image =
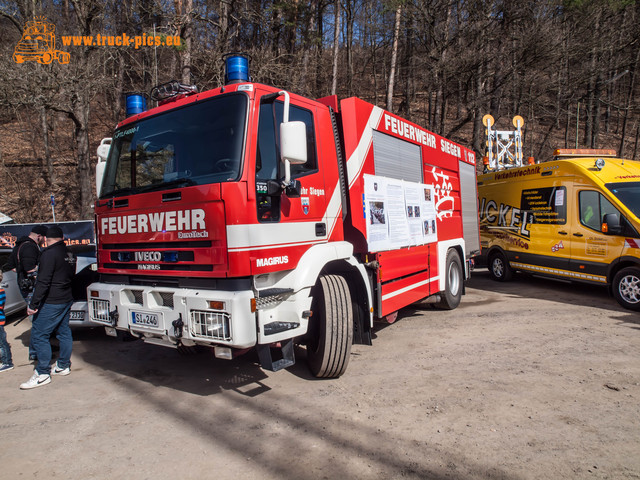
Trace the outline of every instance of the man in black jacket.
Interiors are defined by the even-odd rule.
[[[17,242],[8,260],[7,268],[14,269],[17,273],[18,285],[23,297],[27,302],[30,293],[32,293],[40,255],[40,247],[42,246],[47,230],[45,226],[41,225],[37,225],[32,228],[30,235],[21,237]],[[31,288],[26,288],[26,283],[21,281],[26,278],[31,278],[33,282]]]
[[[28,236],[21,237],[16,243],[8,260],[7,268],[15,270],[17,274],[17,282],[22,296],[29,306],[36,279],[41,247],[44,241],[47,229],[44,225],[35,225]],[[36,356],[35,349],[30,341],[29,348],[29,360],[35,360]]]
[[[41,253],[37,279],[33,296],[27,310],[28,315],[33,315],[31,336],[37,357],[37,364],[33,376],[26,382],[20,385],[20,389],[31,389],[50,383],[51,379],[50,375],[68,375],[70,371],[70,358],[72,350],[72,337],[69,325],[69,318],[70,310],[73,300],[71,284],[75,271],[75,257],[68,251],[63,239],[63,233],[59,226],[50,226],[46,232],[47,246]],[[52,354],[49,337],[54,333],[59,341],[60,347],[59,359],[53,366],[53,371],[50,364]]]

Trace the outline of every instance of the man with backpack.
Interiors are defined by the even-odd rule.
[[[21,294],[28,305],[30,303],[36,281],[37,271],[40,255],[40,247],[43,245],[47,229],[44,225],[35,225],[28,236],[21,237],[17,242],[8,260],[7,268],[15,270],[17,274],[17,281]],[[30,341],[29,348],[29,360],[35,360],[36,354]]]

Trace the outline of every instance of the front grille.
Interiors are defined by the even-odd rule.
[[[90,311],[92,313],[91,320],[108,325],[112,325],[112,321],[109,312],[110,308],[110,304],[108,300],[93,299],[93,297],[90,301],[91,308]]]
[[[167,307],[173,308],[174,304],[174,297],[172,292],[159,292],[160,297],[162,306]]]
[[[190,332],[192,336],[197,337],[218,340],[223,340],[227,341],[231,340],[230,323],[230,315],[226,313],[208,311],[192,310],[190,316]]]
[[[133,303],[140,304],[138,305],[143,305],[143,291],[141,290],[130,290],[130,291],[133,296]]]

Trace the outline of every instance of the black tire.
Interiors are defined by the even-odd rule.
[[[322,378],[337,378],[344,373],[348,365],[353,336],[353,313],[349,288],[344,277],[336,275],[325,275],[320,278],[313,291],[312,314],[307,345],[307,358],[310,371],[314,376]]]
[[[490,275],[493,280],[503,282],[508,281],[512,278],[513,272],[511,267],[505,255],[501,252],[494,252],[489,258],[488,267]]]
[[[622,268],[615,276],[612,285],[614,298],[625,308],[636,311],[640,311],[640,269],[633,267]]]
[[[455,309],[460,303],[463,289],[464,277],[461,260],[456,250],[450,249],[447,254],[445,272],[444,270],[445,280],[445,289],[442,295],[441,301],[436,304],[437,308],[449,310]]]

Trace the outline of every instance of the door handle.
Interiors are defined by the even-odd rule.
[[[574,233],[573,235],[577,237],[583,237],[583,234],[579,233]]]
[[[561,235],[566,235],[569,233],[565,231],[559,231],[558,233]]]

